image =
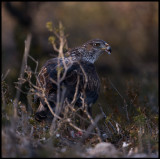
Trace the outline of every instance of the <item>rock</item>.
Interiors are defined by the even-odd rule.
[[[87,149],[87,153],[89,156],[90,157],[118,157],[119,155],[119,153],[116,149],[111,143],[105,142],[100,142],[102,143],[98,143],[94,148],[91,148]]]
[[[129,157],[134,158],[158,158],[158,155],[156,154],[149,154],[151,155],[143,153],[137,153],[139,154],[135,154]]]

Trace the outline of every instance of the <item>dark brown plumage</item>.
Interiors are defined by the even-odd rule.
[[[51,59],[46,62],[42,68],[38,76],[38,80],[37,85],[38,87],[42,87],[45,91],[45,95],[47,99],[53,110],[55,112],[55,108],[57,99],[57,86],[53,81],[57,81],[57,75],[58,71],[60,72],[60,76],[62,77],[65,71],[65,69],[64,64],[65,66],[66,64],[67,68],[66,74],[64,78],[60,83],[60,93],[61,101],[67,100],[70,104],[72,102],[75,92],[77,84],[78,80],[79,81],[78,90],[75,103],[75,106],[80,107],[82,106],[82,101],[80,97],[84,97],[84,94],[85,94],[85,102],[87,105],[88,112],[91,114],[91,105],[95,103],[98,97],[100,86],[100,81],[94,65],[94,63],[102,53],[107,52],[109,55],[111,52],[111,48],[105,41],[97,39],[95,39],[87,42],[80,47],[75,48],[71,50],[67,53],[69,56],[64,58],[64,60],[56,58]],[[44,100],[41,96],[35,96],[35,101],[39,100],[40,102],[39,107],[35,115],[37,120],[41,120],[46,118],[50,116],[51,114],[49,110],[47,105]],[[59,66],[58,63],[58,59],[59,61]],[[83,91],[86,93],[82,93]]]

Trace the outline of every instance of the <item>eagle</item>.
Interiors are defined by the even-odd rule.
[[[55,112],[57,100],[57,94],[59,89],[59,96],[63,101],[67,100],[68,103],[71,103],[74,99],[74,106],[78,107],[82,107],[84,103],[86,104],[88,113],[92,116],[92,105],[97,101],[100,89],[100,80],[98,75],[94,64],[97,59],[101,55],[106,52],[106,53],[111,54],[111,46],[106,42],[100,39],[95,39],[88,41],[81,46],[71,49],[66,53],[67,56],[60,57],[50,59],[44,64],[39,73],[37,79],[36,86],[43,89],[44,94],[47,100],[47,103],[41,95],[41,90],[37,90],[40,92],[35,95],[35,102],[39,101],[39,106],[35,114],[35,120],[41,121],[52,116],[48,104],[49,104],[54,112]],[[58,77],[59,75],[59,87],[58,84]]]

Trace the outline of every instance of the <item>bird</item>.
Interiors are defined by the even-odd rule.
[[[57,100],[57,94],[59,89],[60,93],[60,97],[63,103],[66,99],[70,104],[74,99],[74,106],[80,108],[85,102],[87,109],[88,113],[92,116],[92,106],[97,100],[99,95],[100,89],[100,79],[98,75],[94,64],[98,57],[104,53],[111,54],[111,47],[108,43],[103,40],[99,39],[94,39],[86,42],[82,45],[71,49],[65,54],[66,56],[53,58],[48,60],[43,66],[38,74],[36,86],[39,88],[43,88],[46,99],[49,104],[54,112],[55,112]],[[41,91],[39,89],[38,92],[35,96],[35,102],[39,101],[39,106],[35,114],[35,119],[39,121],[45,120],[51,116],[54,117],[51,113],[47,103],[41,95]],[[58,81],[57,77],[59,73],[59,88],[56,81]]]

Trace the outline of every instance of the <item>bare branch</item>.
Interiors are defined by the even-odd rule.
[[[36,67],[34,73],[37,73],[38,64],[38,60],[37,62],[33,57],[28,54],[28,56],[31,60],[32,58],[32,62],[33,60],[36,64]]]
[[[124,109],[126,113],[127,120],[130,121],[129,118],[127,109],[128,105],[125,99],[120,93],[114,85],[108,77],[110,83],[111,83],[112,86],[117,92],[122,99],[124,104]]]
[[[27,38],[25,42],[25,47],[24,54],[21,67],[20,73],[20,77],[23,78],[24,76],[24,71],[26,66],[27,68],[27,58],[29,53],[31,40],[32,36],[33,35],[29,34],[28,33]],[[14,118],[17,118],[17,107],[20,95],[20,92],[17,88],[16,95],[14,101]],[[21,90],[21,84],[18,84],[18,86]]]
[[[53,44],[52,42],[53,49],[58,52],[59,52],[59,50],[54,42]]]
[[[1,77],[2,81],[4,81],[8,74],[9,74],[10,70],[9,68],[3,77],[3,73]]]
[[[97,115],[99,116],[96,116],[95,120],[91,122],[91,123],[87,130],[82,139],[82,142],[84,142],[84,141],[89,135],[92,130],[96,127],[96,129],[99,141],[102,142],[102,141],[99,128],[97,126],[98,121],[102,118],[102,115]],[[92,119],[91,118],[91,120],[92,120]]]
[[[71,105],[74,105],[75,104],[78,92],[79,85],[80,81],[80,77],[78,75],[78,78],[75,91],[73,99],[71,103]]]

